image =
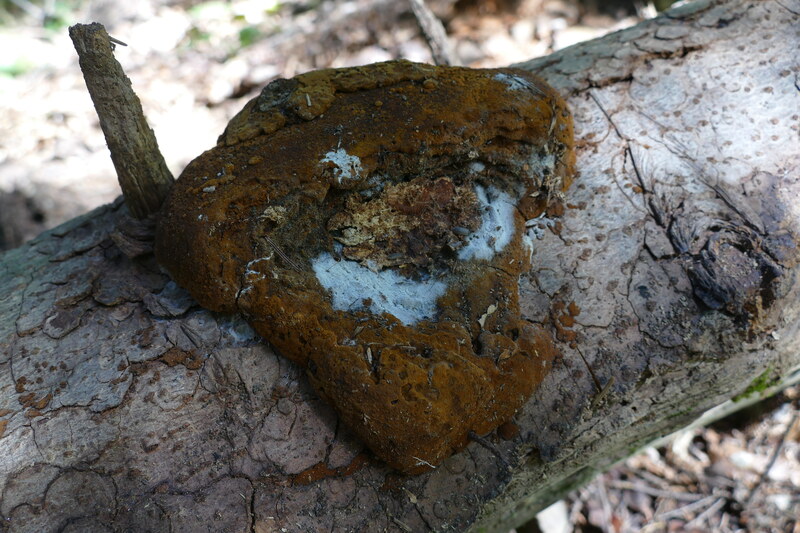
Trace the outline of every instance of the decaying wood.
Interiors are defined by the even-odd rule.
[[[499,531],[522,522],[563,493],[647,443],[686,424],[758,384],[790,377],[800,368],[797,244],[800,231],[800,181],[798,29],[800,2],[788,0],[733,1],[692,3],[640,25],[526,64],[567,95],[576,119],[580,175],[567,196],[568,210],[554,228],[543,222],[521,298],[527,319],[555,328],[563,355],[560,363],[515,419],[519,430],[484,437],[494,448],[473,444],[429,474],[401,479],[373,460],[337,421],[331,410],[314,396],[298,369],[276,354],[239,317],[218,315],[199,308],[162,273],[149,254],[131,260],[109,236],[126,209],[120,202],[92,211],[0,257],[0,527],[10,531],[88,530],[215,531]]]
[[[80,66],[99,119],[123,193],[131,213],[138,219],[144,219],[158,211],[173,181],[172,176],[159,150],[155,136],[144,116],[140,101],[131,88],[131,83],[114,57],[112,40],[100,23],[77,24],[69,29],[70,36],[78,53]]]

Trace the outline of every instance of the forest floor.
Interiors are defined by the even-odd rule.
[[[269,81],[317,68],[349,66],[398,58],[431,62],[431,54],[408,3],[400,0],[239,0],[208,2],[169,0],[105,0],[74,3],[47,1],[57,11],[35,13],[39,3],[19,2],[31,6],[29,14],[0,13],[0,250],[15,247],[45,230],[119,196],[116,178],[65,24],[94,21],[102,22],[112,36],[129,44],[115,53],[133,84],[171,170],[176,176],[191,159],[213,146],[228,120]],[[800,533],[800,390],[794,388],[717,424],[677,434],[663,447],[644,450],[556,504],[518,531],[568,532],[687,531],[776,531]],[[444,22],[460,64],[476,67],[506,66],[635,24],[656,12],[652,6],[637,7],[624,0],[429,0],[428,4]]]

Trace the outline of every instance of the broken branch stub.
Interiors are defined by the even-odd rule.
[[[113,56],[111,40],[101,23],[75,24],[68,30],[79,57],[79,63],[103,131],[126,203],[130,211],[136,218],[143,219],[158,212],[174,180],[159,150],[154,133],[148,125],[143,113],[142,106],[121,66]]]
[[[528,72],[509,69],[479,70],[395,61],[361,67],[323,70],[271,83],[231,121],[215,147],[190,163],[170,193],[157,228],[155,257],[204,306],[215,311],[242,311],[258,333],[304,369],[317,392],[334,406],[342,420],[384,461],[402,472],[418,472],[434,466],[467,444],[469,433],[486,434],[511,418],[545,376],[558,352],[547,329],[520,318],[518,280],[529,269],[534,244],[526,232],[526,219],[560,213],[560,198],[572,179],[574,161],[572,119],[562,99],[548,85]]]

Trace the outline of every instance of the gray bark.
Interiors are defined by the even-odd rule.
[[[563,356],[543,385],[516,417],[519,433],[487,436],[495,451],[474,443],[429,474],[399,478],[373,459],[312,393],[301,372],[270,349],[239,317],[213,314],[198,307],[160,271],[149,254],[130,260],[111,236],[127,218],[121,202],[97,209],[0,256],[0,528],[10,531],[501,531],[522,522],[560,495],[647,443],[680,428],[737,395],[794,376],[800,367],[797,244],[800,233],[800,80],[800,2],[794,0],[727,1],[693,3],[643,24],[523,65],[541,74],[568,97],[576,119],[580,176],[567,194],[568,210],[555,227],[542,229],[521,295],[528,319],[553,326]]]

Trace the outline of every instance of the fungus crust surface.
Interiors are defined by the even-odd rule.
[[[557,352],[546,329],[519,318],[519,277],[529,269],[533,243],[526,234],[525,221],[543,214],[557,215],[574,167],[572,119],[562,99],[543,81],[527,72],[510,69],[466,69],[396,61],[360,67],[322,70],[271,83],[233,118],[215,147],[191,162],[177,181],[163,209],[156,236],[156,258],[202,306],[216,311],[244,313],[257,332],[304,369],[316,390],[376,455],[398,470],[413,473],[430,468],[467,444],[470,430],[482,435],[509,421],[547,373]]]

